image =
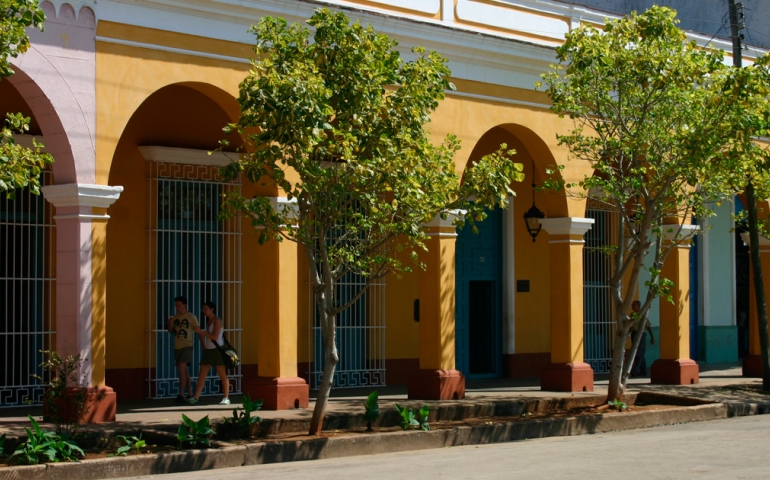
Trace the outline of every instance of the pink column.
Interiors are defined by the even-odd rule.
[[[104,385],[104,353],[94,351],[94,324],[92,298],[93,271],[92,267],[94,223],[107,221],[109,216],[101,212],[117,200],[123,188],[98,185],[64,184],[45,186],[42,190],[46,199],[56,207],[55,219],[57,228],[56,240],[56,351],[63,357],[70,355],[80,355],[84,360],[78,376],[84,385],[94,387],[93,397],[94,403],[90,405],[86,420],[90,423],[114,421],[115,415],[116,398],[113,389]],[[98,402],[95,397],[103,397]],[[105,333],[101,325],[101,334]]]

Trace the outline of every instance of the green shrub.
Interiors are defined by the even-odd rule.
[[[62,439],[56,432],[47,432],[41,430],[38,423],[29,414],[28,417],[33,426],[34,430],[25,427],[27,435],[27,441],[21,444],[9,459],[11,464],[33,465],[46,462],[58,462],[64,460],[75,461],[79,461],[76,455],[85,456],[83,451],[74,441]]]
[[[365,409],[364,417],[367,423],[367,431],[372,431],[372,425],[379,417],[380,413],[378,403],[378,391],[373,391],[367,398],[366,402],[364,403]]]
[[[70,355],[63,359],[56,351],[41,350],[46,359],[39,365],[43,371],[43,375],[32,374],[32,377],[44,384],[48,385],[42,398],[46,409],[45,419],[56,424],[56,434],[67,435],[73,434],[89,410],[86,400],[92,389],[83,384],[83,379],[78,377],[81,365],[86,359],[78,355],[74,356]],[[96,399],[100,402],[104,397],[103,393]],[[73,388],[68,388],[68,385],[78,385]]]
[[[207,415],[197,422],[190,419],[182,413],[183,422],[180,426],[177,433],[177,438],[180,444],[178,449],[183,449],[187,443],[191,448],[195,448],[199,445],[211,448],[210,437],[214,432],[210,427],[210,422]]]
[[[429,414],[430,412],[429,407],[430,406],[426,405],[416,411],[417,415],[417,420],[422,431],[429,431],[430,427],[428,423]]]
[[[145,448],[146,444],[145,440],[141,439],[141,433],[139,437],[133,436],[126,436],[120,435],[116,436],[117,440],[124,444],[117,449],[116,453],[109,455],[110,457],[117,456],[127,456],[131,449],[133,448],[136,454],[140,453],[141,448]]]
[[[252,417],[251,413],[261,409],[264,400],[251,401],[250,396],[247,394],[243,396],[243,407],[235,408],[231,417],[223,417],[222,422],[218,423],[216,427],[216,431],[217,437],[224,440],[236,438],[242,439],[251,437],[252,425],[260,422],[261,418],[257,416]]]
[[[419,409],[412,410],[408,407],[402,407],[397,404],[394,404],[401,418],[401,427],[403,430],[407,430],[411,427],[418,427],[425,431],[429,431],[430,429],[428,422],[429,414],[429,406],[426,405]]]

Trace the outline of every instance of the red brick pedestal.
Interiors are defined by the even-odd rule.
[[[557,364],[552,363],[543,370],[541,378],[541,390],[551,391],[574,392],[590,392],[594,390],[594,373],[590,365],[583,362],[573,362],[575,363]]]
[[[762,364],[760,355],[746,355],[742,360],[742,377],[762,378]]]
[[[444,400],[461,399],[465,398],[465,377],[457,370],[429,370],[421,369],[410,381],[408,385],[408,399],[431,400]]]
[[[651,383],[655,384],[678,385],[686,385],[699,383],[699,368],[696,362],[690,359],[658,359],[651,365]]]
[[[262,410],[284,410],[296,408],[307,408],[309,404],[309,387],[304,379],[297,377],[253,377],[249,379],[244,379],[243,389],[243,393],[250,395],[252,401],[261,399],[263,402]]]
[[[84,387],[85,395],[81,418],[79,423],[88,424],[114,422],[116,419],[117,395],[111,387],[103,386],[99,387]],[[57,403],[61,417],[63,422],[72,423],[76,422],[77,404],[76,395],[79,389],[73,387],[67,389],[67,394],[65,398],[58,399]],[[44,416],[48,420],[50,411],[45,401],[43,406]]]

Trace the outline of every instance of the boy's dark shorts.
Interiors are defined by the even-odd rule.
[[[174,359],[176,365],[182,362],[186,364],[191,364],[193,361],[193,347],[187,347],[183,348],[174,350]]]

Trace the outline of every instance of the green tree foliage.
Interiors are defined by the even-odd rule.
[[[22,134],[28,132],[30,119],[20,114],[8,114],[0,132],[0,191],[5,191],[12,198],[15,189],[29,186],[33,193],[39,194],[39,177],[46,165],[53,162],[53,157],[42,152],[43,145],[35,142],[32,148],[26,148],[14,142],[13,133]],[[9,57],[16,57],[26,51],[31,46],[24,28],[30,27],[42,29],[45,16],[37,0],[0,0],[0,80],[15,73],[10,65]]]
[[[370,285],[388,274],[406,272],[419,263],[419,251],[425,249],[424,223],[453,209],[468,210],[464,220],[472,224],[485,218],[485,208],[506,207],[512,181],[523,179],[522,167],[507,158],[514,152],[503,149],[482,159],[466,172],[461,183],[452,158],[460,142],[450,135],[438,146],[431,143],[426,126],[447,89],[453,89],[444,57],[415,47],[413,61],[403,61],[393,40],[357,23],[351,24],[347,16],[321,8],[307,22],[315,30],[312,43],[306,27],[267,16],[254,28],[257,59],[240,87],[241,119],[226,130],[246,137],[250,153],[222,170],[222,176],[231,179],[243,174],[252,182],[277,186],[293,204],[275,210],[267,197],[243,198],[234,194],[227,199],[231,212],[241,212],[251,217],[262,242],[274,239],[295,241],[304,247],[312,267],[311,280],[321,318],[325,349],[325,366],[310,432],[319,433],[338,355],[334,334],[337,315],[357,301]],[[338,298],[335,284],[351,273],[365,277],[367,285],[352,298]]]
[[[662,296],[670,301],[671,281],[660,276],[662,265],[673,247],[690,239],[679,225],[694,217],[702,219],[712,214],[707,203],[731,195],[722,153],[733,128],[732,121],[736,97],[730,94],[729,68],[724,65],[722,53],[698,47],[677,27],[676,11],[661,7],[654,7],[642,14],[633,13],[625,18],[607,21],[603,31],[590,26],[581,27],[566,35],[566,42],[556,50],[558,59],[566,67],[555,66],[543,76],[553,111],[574,121],[574,128],[558,140],[568,146],[574,159],[590,162],[596,173],[577,184],[565,186],[572,192],[591,196],[607,204],[619,215],[618,242],[606,252],[613,258],[612,277],[609,282],[617,320],[608,400],[621,399],[631,366],[624,358],[624,344],[632,328],[637,331],[632,348],[632,359],[640,340],[644,319],[655,297]],[[631,303],[635,298],[643,269],[650,273],[639,316],[631,314]]]
[[[759,234],[770,238],[770,221],[767,216],[760,218],[758,214],[757,199],[770,198],[770,148],[766,139],[770,133],[770,58],[765,56],[759,58],[750,66],[743,68],[733,68],[730,73],[729,92],[739,99],[734,110],[733,121],[735,132],[728,145],[728,157],[732,163],[729,172],[729,181],[737,191],[744,191],[746,198],[746,208],[747,218],[739,219],[747,223],[750,239],[750,251],[758,321],[763,377],[763,390],[770,390],[770,342],[768,338],[768,324],[763,272],[759,250]],[[760,144],[757,138],[765,138]]]

